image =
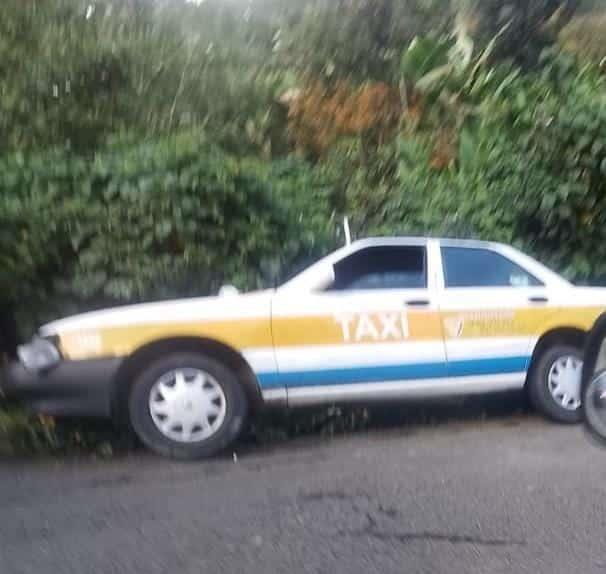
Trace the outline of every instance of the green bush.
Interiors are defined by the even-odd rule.
[[[71,420],[56,421],[52,418],[38,416],[28,413],[17,406],[0,403],[0,456],[11,456],[61,454],[93,454],[104,457],[110,456],[116,451],[123,451],[134,446],[133,437],[118,430],[109,423]]]
[[[606,14],[603,10],[595,10],[575,17],[559,34],[559,43],[565,50],[577,55],[585,60],[592,61],[601,65],[603,70],[606,65],[606,42],[604,41],[606,37]]]
[[[247,6],[226,5],[222,0],[211,0],[198,5],[182,0],[161,1],[151,0],[50,0],[40,1],[2,0],[0,23],[0,151],[44,149],[50,146],[64,147],[78,152],[95,150],[116,134],[134,134],[138,137],[160,137],[186,129],[210,129],[217,140],[245,152],[279,146],[272,136],[275,109],[273,105],[281,85],[281,75],[270,70],[274,28],[261,19],[250,22],[242,17]]]
[[[364,232],[405,232],[472,236],[515,243],[549,262],[572,278],[581,281],[606,278],[606,83],[595,67],[581,67],[569,56],[545,53],[540,71],[524,74],[509,68],[464,70],[459,83],[451,73],[447,84],[439,84],[437,101],[417,130],[384,147],[370,162],[361,162],[355,153],[350,158],[346,186],[347,208],[355,217],[355,226]],[[450,165],[435,167],[437,125],[450,125],[454,157]],[[439,114],[435,114],[437,105],[443,106]]]
[[[238,161],[200,136],[182,135],[151,143],[115,145],[87,159],[56,151],[30,157],[14,156],[0,160],[0,258],[0,294],[30,314],[53,314],[112,302],[209,293],[228,280],[240,287],[254,288],[270,284],[288,265],[330,240],[328,221],[330,215],[321,184],[306,164],[290,161],[267,164],[254,159]]]

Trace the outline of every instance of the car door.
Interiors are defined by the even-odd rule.
[[[542,282],[530,272],[495,249],[488,247],[472,247],[444,242],[441,246],[441,259],[443,270],[443,285],[439,286],[439,303],[450,377],[463,377],[470,381],[475,380],[486,385],[493,383],[499,387],[517,387],[523,385],[537,334],[537,327],[545,318],[546,313],[552,312],[546,289]]]
[[[334,279],[327,288],[277,291],[272,307],[272,331],[278,372],[276,379],[277,386],[286,386],[289,404],[304,404],[403,395],[420,381],[445,376],[446,362],[435,288],[428,280],[432,275],[425,243],[411,245],[399,244],[372,244],[361,247],[331,263]]]

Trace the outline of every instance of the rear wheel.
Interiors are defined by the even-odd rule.
[[[175,353],[158,359],[140,374],[134,382],[129,399],[129,413],[132,426],[144,444],[159,454],[184,459],[196,459],[211,456],[225,448],[235,440],[243,428],[247,414],[247,402],[245,393],[232,371],[221,363],[202,354],[184,353]]]
[[[539,358],[533,369],[529,383],[529,393],[531,401],[537,410],[553,420],[562,423],[577,423],[582,419],[581,398],[582,351],[576,347],[558,344],[547,349]]]

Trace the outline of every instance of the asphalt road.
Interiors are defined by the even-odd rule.
[[[606,572],[606,452],[591,443],[580,428],[554,426],[533,415],[505,412],[479,421],[477,414],[466,412],[453,421],[399,426],[325,440],[318,437],[279,442],[266,446],[239,446],[236,461],[230,456],[208,462],[191,464],[173,463],[142,453],[104,461],[68,460],[37,463],[0,460],[0,573],[155,574],[361,573],[539,573]]]

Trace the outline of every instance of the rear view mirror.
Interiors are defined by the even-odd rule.
[[[218,295],[222,297],[233,296],[239,295],[239,291],[235,286],[227,284],[229,285],[223,285],[220,289]]]

